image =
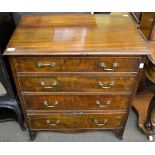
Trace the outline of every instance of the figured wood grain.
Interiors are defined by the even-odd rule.
[[[36,110],[36,112],[41,111],[45,112],[48,111],[61,111],[63,112],[65,110],[69,111],[70,110],[78,110],[82,111],[87,110],[114,110],[119,111],[117,110],[122,110],[126,111],[128,109],[130,102],[130,96],[128,95],[74,95],[76,96],[70,95],[23,95],[25,105],[27,110],[30,111]],[[45,100],[47,102],[48,106],[56,106],[54,107],[48,107],[44,104]],[[96,103],[100,102],[100,105]],[[55,103],[56,103],[58,104],[55,105]],[[37,97],[37,101],[36,99]]]
[[[104,92],[132,90],[136,81],[136,78],[133,76],[127,76],[121,77],[117,76],[95,75],[94,74],[90,76],[86,75],[87,76],[75,74],[74,76],[70,75],[57,75],[59,74],[51,76],[46,76],[44,77],[43,75],[39,76],[18,76],[19,81],[21,88],[21,92]],[[113,87],[105,89],[100,87],[99,84],[100,80],[104,84],[107,88],[112,81],[114,82]],[[43,88],[41,85],[41,82],[44,82],[46,87],[51,87],[53,82],[55,82],[56,80],[57,84],[50,89]]]
[[[17,72],[33,72],[31,73],[38,72],[137,72],[139,67],[140,57],[94,57],[49,57],[51,58],[45,57],[18,57],[14,59],[14,64]],[[38,64],[41,64],[53,64],[54,62],[55,66],[54,67],[48,66],[38,67]],[[113,64],[117,63],[118,66],[111,71],[108,71],[104,70],[107,69],[111,69],[113,65]],[[106,65],[105,69],[102,67],[101,68],[101,63],[103,63]]]
[[[149,51],[146,44],[142,38],[138,33],[130,17],[107,15],[81,15],[72,14],[68,15],[60,15],[38,16],[23,16],[20,23],[18,24],[17,28],[12,37],[9,43],[7,48],[15,48],[15,51],[5,51],[4,55],[59,55],[93,55],[97,54],[100,55],[111,54],[109,55],[118,54],[122,54],[147,55]]]
[[[33,130],[52,130],[59,129],[63,130],[72,129],[109,129],[120,128],[124,125],[126,118],[126,113],[98,113],[86,114],[88,113],[82,114],[77,114],[68,113],[64,114],[52,114],[34,115],[28,115],[28,120],[30,124],[30,128]],[[46,123],[47,120],[49,120],[53,123],[54,123],[59,120],[60,123],[59,124],[55,126],[51,126]],[[107,122],[107,124],[98,126],[94,121],[94,119],[98,120],[101,123],[103,123],[106,118]]]

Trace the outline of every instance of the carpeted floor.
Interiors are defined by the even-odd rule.
[[[96,132],[88,132],[72,134],[59,133],[55,132],[40,132],[38,133],[35,141],[38,142],[42,142],[46,141],[51,142],[112,142],[121,141],[117,139],[113,132],[105,131],[98,131]],[[2,122],[4,123],[0,123],[0,141],[9,142],[25,142],[29,141],[29,137],[27,132],[23,132],[20,128],[20,126],[15,122]],[[125,139],[121,140],[127,142],[127,141],[131,142],[135,142],[148,141],[146,136],[141,133],[137,128],[136,124],[137,118],[134,112],[132,111],[131,111],[126,127],[124,134],[124,138]],[[155,143],[155,138],[154,141]]]

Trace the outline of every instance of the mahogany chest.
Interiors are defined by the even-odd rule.
[[[146,57],[149,53],[147,46],[137,31],[130,17],[109,15],[75,14],[53,14],[55,15],[37,16],[23,16],[20,21],[12,37],[4,54],[8,56],[12,67],[12,71],[23,111],[31,139],[35,138],[37,131],[43,131],[47,130],[51,131],[76,132],[90,130],[109,130],[114,131],[119,138],[122,138],[124,129],[138,84]]]

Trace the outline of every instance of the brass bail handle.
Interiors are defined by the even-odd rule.
[[[55,121],[51,120],[46,120],[46,124],[48,124],[50,126],[56,126],[60,124],[60,121],[58,120]]]
[[[56,65],[56,63],[52,62],[54,63],[49,63],[49,64],[38,62],[37,65],[38,68],[49,67],[50,67],[54,68]]]
[[[42,82],[40,83],[42,87],[42,88],[46,89],[50,89],[55,88],[53,87],[57,85],[57,81],[56,80],[52,80],[54,81],[49,85],[51,86],[46,86],[45,82],[44,81],[40,81]]]
[[[108,89],[112,88],[113,84],[114,86],[114,81],[112,81],[107,85],[109,86],[105,86],[105,84],[101,81],[99,81],[98,85],[103,89]]]
[[[118,67],[118,63],[113,63],[111,68],[108,68],[106,64],[104,63],[100,63],[100,66],[106,71],[112,71],[116,68]]]
[[[102,103],[100,101],[96,101],[96,104],[100,107],[105,107],[106,105],[110,105],[111,103],[111,101],[106,101]]]
[[[109,122],[107,121],[109,120],[105,119],[102,121],[100,121],[96,119],[94,119],[94,123],[98,126],[104,126]]]
[[[53,105],[48,105],[48,102],[46,101],[43,102],[44,106],[45,106],[49,108],[53,108],[57,106],[59,102],[57,101],[54,102]]]

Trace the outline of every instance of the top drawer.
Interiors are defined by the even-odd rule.
[[[140,59],[139,57],[49,57],[51,58],[45,57],[16,57],[14,60],[15,67],[17,72],[137,72],[139,67]]]

